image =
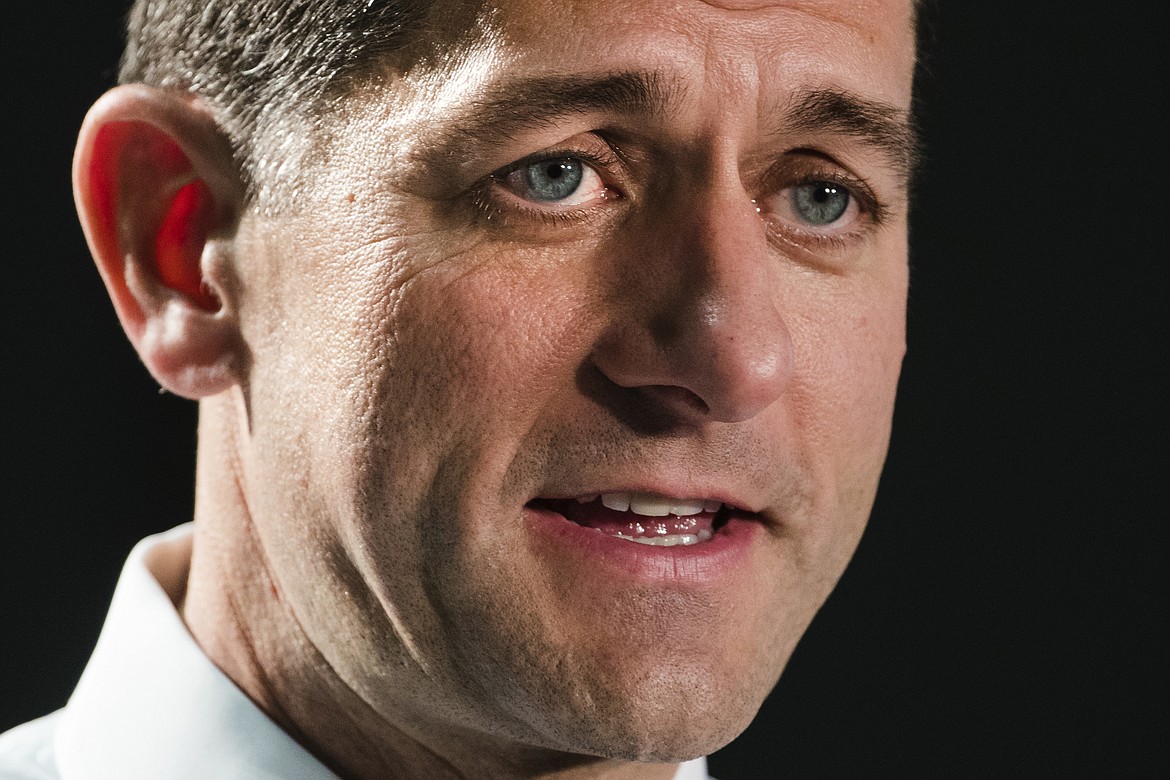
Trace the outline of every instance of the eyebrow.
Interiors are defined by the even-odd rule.
[[[560,76],[531,78],[490,85],[485,93],[470,100],[462,113],[463,117],[453,123],[453,132],[464,140],[487,142],[553,126],[568,116],[595,113],[627,115],[665,115],[681,96],[681,88],[656,72],[622,72],[598,77]]]
[[[454,120],[446,124],[430,148],[442,155],[464,144],[490,144],[528,132],[552,128],[569,116],[596,113],[632,116],[669,116],[685,95],[685,84],[655,71],[631,71],[595,76],[547,76],[499,82],[488,86],[484,92],[467,101]],[[848,136],[878,151],[903,181],[908,181],[919,159],[919,141],[908,111],[840,88],[809,89],[799,91],[782,107],[777,125],[786,132]]]
[[[784,110],[784,127],[791,132],[842,135],[852,138],[878,151],[904,180],[908,180],[919,161],[920,151],[918,135],[909,113],[891,104],[862,97],[855,93],[833,88],[804,90],[789,101]]]

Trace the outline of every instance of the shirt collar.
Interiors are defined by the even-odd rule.
[[[190,561],[192,530],[190,524],[140,542],[132,551],[122,573],[96,649],[62,717],[56,739],[57,761],[63,780],[128,780],[132,778],[172,778],[179,780],[212,778],[274,780],[336,780],[336,776],[277,726],[207,658],[190,635],[171,601],[183,593]]]
[[[185,589],[192,548],[191,523],[141,541],[132,551],[123,570],[99,641],[57,729],[55,751],[62,780],[126,780],[166,778],[174,780],[338,780],[335,775],[272,721],[199,649],[174,607]],[[673,780],[707,780],[705,758],[682,764]]]

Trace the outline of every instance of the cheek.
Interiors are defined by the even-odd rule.
[[[304,549],[335,543],[369,511],[385,512],[385,501],[364,491],[371,474],[392,466],[404,481],[411,480],[411,461],[387,462],[387,455],[410,448],[392,448],[387,440],[394,429],[380,407],[383,390],[393,375],[409,390],[420,370],[397,371],[399,345],[397,320],[405,281],[420,263],[411,238],[381,237],[395,232],[391,226],[367,227],[371,219],[332,212],[322,204],[315,221],[294,218],[254,228],[254,241],[244,271],[239,317],[252,357],[244,401],[249,439],[246,473],[250,499],[261,504],[256,515],[269,518],[297,518],[272,532],[272,546]],[[371,498],[379,504],[371,511]]]
[[[838,505],[834,508],[860,527],[867,517],[888,445],[895,391],[905,348],[905,310],[906,274],[904,262],[893,264],[884,276],[836,279],[805,289],[806,296],[789,304],[797,313],[792,317],[797,373],[788,396],[793,422],[823,486],[832,486],[832,495],[821,497]]]
[[[554,272],[565,262],[510,252],[482,251],[464,263],[457,257],[416,277],[403,287],[394,332],[400,347],[394,369],[382,391],[379,407],[396,406],[395,416],[405,420],[431,420],[440,428],[430,434],[454,436],[470,443],[470,432],[480,438],[487,429],[506,430],[512,447],[534,423],[545,406],[556,402],[572,384],[571,377],[588,351],[593,330],[589,307],[574,281]],[[410,378],[412,387],[402,388],[403,376]]]

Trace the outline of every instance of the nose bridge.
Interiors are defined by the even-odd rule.
[[[776,259],[771,257],[753,202],[738,184],[719,184],[714,176],[707,183],[673,199],[671,226],[655,225],[653,249],[634,261],[643,266],[629,315],[596,357],[599,368],[620,386],[641,388],[643,393],[690,416],[727,422],[743,421],[759,413],[781,395],[793,371],[791,337],[775,301]]]
[[[666,347],[681,374],[690,374],[700,396],[720,419],[736,420],[752,416],[777,399],[792,372],[792,350],[789,332],[776,303],[776,259],[769,254],[766,239],[753,203],[743,191],[724,187],[714,190],[697,208],[689,243],[682,248],[680,262],[698,268],[696,288],[692,292],[690,317],[685,314],[675,339]]]

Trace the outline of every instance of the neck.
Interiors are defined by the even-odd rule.
[[[626,763],[520,745],[450,723],[440,723],[420,712],[379,713],[342,678],[309,638],[292,606],[283,598],[247,499],[243,452],[230,398],[226,395],[204,402],[200,420],[195,534],[190,575],[181,614],[196,641],[215,664],[276,723],[341,777],[413,779],[498,778],[505,780],[667,780],[675,774],[676,765]]]

